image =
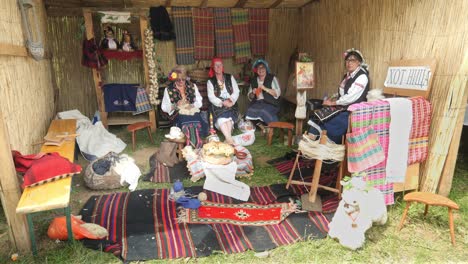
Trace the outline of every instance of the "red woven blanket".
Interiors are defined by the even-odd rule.
[[[213,8],[192,8],[193,19],[195,42],[194,40],[195,48],[195,59],[199,60],[206,59],[212,59],[215,54],[215,48],[214,25]]]
[[[288,216],[296,210],[294,204],[280,203],[265,205],[260,205],[251,203],[233,204],[226,204],[204,201],[198,209],[182,209],[179,213],[178,221],[185,223],[210,224],[221,224],[250,225],[257,226],[277,224],[284,220]]]

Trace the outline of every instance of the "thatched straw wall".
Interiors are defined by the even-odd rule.
[[[468,1],[451,0],[447,1],[434,0],[426,1],[409,0],[387,1],[383,0],[373,1],[362,0],[348,1],[323,0],[311,4],[302,10],[302,34],[300,42],[300,50],[307,51],[311,54],[315,63],[317,89],[311,92],[311,97],[320,98],[327,92],[336,92],[343,70],[342,53],[347,49],[353,47],[361,50],[370,67],[371,87],[383,87],[388,62],[393,60],[435,58],[437,63],[430,99],[435,109],[431,129],[430,156],[427,163],[438,163],[425,165],[422,175],[441,174],[432,170],[436,167],[443,167],[449,143],[455,130],[460,129],[461,123],[449,131],[439,131],[448,122],[455,122],[457,113],[461,113],[464,104],[460,98],[466,90],[467,76],[466,69],[459,69],[468,50],[468,25],[466,15],[468,11]],[[454,78],[461,79],[458,92],[448,92]],[[443,172],[450,177],[453,173],[453,165],[456,159],[451,158],[445,166],[450,172]],[[457,143],[450,151],[456,153]],[[449,134],[441,138],[439,132]],[[459,135],[452,140],[458,143]],[[445,101],[449,103],[444,107]]]
[[[97,108],[95,92],[91,72],[88,68],[81,66],[82,42],[82,30],[81,25],[83,21],[82,17],[48,17],[48,24],[49,38],[52,43],[53,62],[57,85],[60,92],[59,96],[58,109],[60,111],[76,108],[86,115],[91,116]],[[272,70],[278,75],[282,88],[286,87],[288,72],[288,63],[289,57],[297,45],[299,14],[299,9],[271,9],[270,13],[269,34],[269,50],[266,58],[270,63]],[[112,60],[102,73],[103,81],[107,83],[144,83],[142,60],[118,61]],[[159,60],[162,71],[166,74],[176,65],[174,41],[155,41],[156,56],[155,61]],[[238,74],[243,71],[244,64],[235,64],[234,59],[224,59],[226,73]],[[211,61],[205,60],[192,65],[185,65],[188,70],[199,67],[208,67]],[[99,22],[94,18],[94,32],[99,42],[101,34]],[[132,31],[134,37],[139,38],[136,34]]]
[[[39,61],[35,61],[31,57],[19,56],[0,55],[0,81],[1,85],[0,94],[0,107],[7,129],[12,148],[19,150],[24,153],[38,152],[40,145],[33,146],[33,143],[41,140],[46,133],[47,129],[54,114],[54,93],[52,84],[50,60],[46,59]],[[22,24],[19,8],[16,1],[0,1],[0,28],[2,33],[0,35],[0,43],[20,47],[24,47],[24,42]],[[45,31],[46,33],[45,12],[43,8],[42,1],[36,1],[38,4],[38,17],[40,21],[40,28],[45,38]],[[46,50],[50,46],[46,43]]]
[[[57,111],[64,111],[73,109],[77,109],[86,116],[91,117],[97,109],[97,103],[91,69],[81,66],[83,33],[82,25],[83,21],[83,17],[48,17],[48,35],[51,46],[50,48],[52,56],[52,60],[56,85],[59,92],[57,107]]]

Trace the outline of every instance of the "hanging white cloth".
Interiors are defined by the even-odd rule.
[[[296,96],[297,104],[295,114],[295,118],[300,119],[304,119],[306,118],[307,110],[306,106],[307,96],[307,92],[305,91],[298,91]]]
[[[412,119],[413,115],[412,110],[412,102],[406,98],[391,98],[383,100],[389,101],[390,109],[391,119],[389,131],[389,143],[387,160],[386,171],[387,182],[404,182],[405,180],[408,158],[409,138],[412,125]]]
[[[247,201],[250,195],[250,187],[246,184],[235,179],[237,168],[236,162],[232,162],[226,165],[216,165],[205,162],[203,162],[204,170],[206,178],[203,188],[210,191],[216,192],[220,194],[228,196],[242,201]]]

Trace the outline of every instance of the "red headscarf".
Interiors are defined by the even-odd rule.
[[[216,62],[220,62],[223,63],[221,58],[215,57],[214,57],[211,62],[209,73],[209,77],[212,78],[215,74],[214,69],[214,65]],[[223,74],[224,72],[224,66],[223,68]]]

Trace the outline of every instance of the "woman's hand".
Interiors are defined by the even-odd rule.
[[[233,106],[233,102],[229,99],[228,99],[224,101],[223,102],[223,106],[229,108]]]
[[[323,105],[328,106],[334,106],[336,105],[336,101],[333,101],[328,99],[323,101]]]

